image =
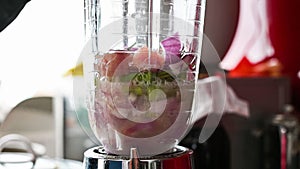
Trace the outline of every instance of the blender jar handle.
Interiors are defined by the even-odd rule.
[[[206,79],[206,83],[210,84],[211,92],[211,102],[212,100],[211,106],[210,106],[213,112],[208,112],[205,122],[198,139],[199,143],[204,143],[213,133],[219,124],[223,115],[226,102],[226,83],[223,78],[215,76],[212,76]],[[198,83],[198,88],[202,87],[200,83]],[[197,112],[200,116],[203,112]],[[196,94],[199,95],[199,93]],[[198,119],[199,118],[195,119],[198,120]]]

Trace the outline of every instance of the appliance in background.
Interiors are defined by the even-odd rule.
[[[281,149],[280,141],[280,137],[274,133],[274,131],[268,129],[271,119],[278,114],[282,114],[284,112],[284,108],[290,103],[290,84],[289,79],[285,77],[273,78],[265,77],[267,78],[260,77],[262,78],[228,78],[227,82],[241,99],[245,100],[249,103],[250,113],[249,118],[240,117],[233,114],[227,114],[223,116],[222,123],[229,137],[230,143],[230,153],[231,169],[239,169],[268,168],[268,164],[273,157],[270,156],[275,156],[279,157],[282,152],[277,151]],[[277,164],[273,163],[271,164],[280,167],[281,163],[277,159]],[[267,151],[268,147],[272,149],[272,153],[265,152]]]
[[[45,147],[45,152],[39,154],[44,155],[53,158],[62,158],[64,153],[63,149],[64,145],[63,144],[64,140],[63,135],[64,135],[63,131],[64,103],[64,98],[57,96],[38,96],[26,99],[16,105],[8,114],[2,123],[0,127],[0,137],[10,134],[18,134],[26,137],[32,142],[37,143]]]
[[[264,162],[263,169],[299,169],[299,160],[300,156],[299,151],[300,144],[299,139],[299,125],[298,120],[294,115],[287,113],[282,114],[278,114],[273,116],[266,125],[263,136],[263,145]]]
[[[197,122],[187,136],[182,140],[181,145],[191,148],[194,152],[195,169],[217,169],[221,168],[240,169],[272,169],[294,169],[299,168],[299,146],[298,127],[297,119],[288,114],[284,114],[286,106],[290,103],[290,87],[288,78],[283,77],[279,78],[227,78],[228,85],[231,86],[240,99],[246,100],[249,104],[250,114],[248,118],[231,113],[224,113],[220,124],[212,136],[206,142],[201,144],[198,142],[199,134],[202,129],[204,119]]]

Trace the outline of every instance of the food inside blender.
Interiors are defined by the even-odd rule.
[[[117,154],[127,154],[131,148],[140,148],[142,156],[144,153],[151,154],[162,153],[176,145],[190,127],[190,122],[195,85],[196,69],[195,71],[196,55],[188,51],[178,35],[174,35],[161,41],[159,50],[153,50],[146,46],[138,47],[134,45],[130,47],[120,50],[110,50],[102,55],[98,55],[94,66],[95,72],[95,87],[94,110],[89,115],[91,126],[95,134],[107,151]],[[152,145],[156,142],[165,146],[156,147]]]

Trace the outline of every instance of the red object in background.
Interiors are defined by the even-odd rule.
[[[287,152],[286,154],[287,150],[287,138],[285,134],[284,134],[280,137],[281,141],[280,140],[281,144],[280,146],[281,146],[280,152],[281,150],[281,155],[280,160],[281,158],[280,162],[281,160],[281,168],[279,169],[286,169],[287,167]]]
[[[247,58],[248,57],[243,57],[243,58],[237,66],[227,74],[230,77],[277,77],[281,76],[282,65],[277,58],[267,58],[260,62],[255,64],[251,63]]]
[[[247,58],[248,57],[243,57],[243,58],[237,66],[237,67],[230,71],[228,75],[230,76],[228,77],[252,77],[261,76],[265,75],[263,73],[255,72],[254,72],[253,68],[254,64],[251,63]]]
[[[300,0],[291,0],[287,1],[279,0],[267,0],[267,8],[269,23],[269,28],[270,38],[275,51],[274,57],[278,59],[283,66],[282,73],[290,77],[292,90],[291,89],[292,99],[292,103],[295,107],[299,113],[300,111],[300,79],[297,74],[300,70]]]

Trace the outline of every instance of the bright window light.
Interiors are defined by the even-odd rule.
[[[26,98],[31,97],[38,92],[45,90],[58,90],[63,91],[72,89],[72,83],[69,85],[62,85],[64,80],[63,75],[67,70],[75,66],[77,60],[84,45],[83,4],[83,0],[39,0],[28,2],[17,18],[4,30],[0,34],[0,114]]]

